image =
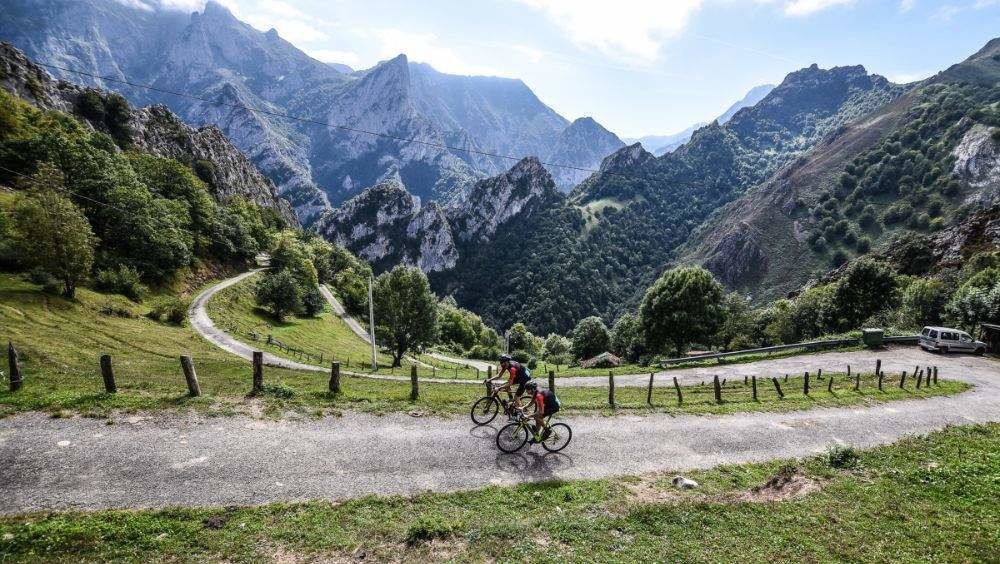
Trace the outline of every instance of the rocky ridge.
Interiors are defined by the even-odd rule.
[[[187,125],[163,105],[143,108],[130,108],[128,118],[129,144],[146,152],[190,164],[200,161],[211,161],[210,178],[205,179],[219,201],[234,196],[242,196],[260,206],[272,209],[293,225],[297,223],[291,205],[277,195],[274,184],[257,170],[247,157],[235,147],[217,127],[209,126],[196,129]],[[66,81],[53,79],[44,69],[36,65],[10,44],[0,42],[0,86],[40,109],[55,110],[76,115],[93,127],[100,129],[105,126],[79,113],[81,100],[86,93],[96,94],[106,105],[110,95],[102,90],[84,88]]]

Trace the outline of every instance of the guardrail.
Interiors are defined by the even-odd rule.
[[[762,353],[770,353],[796,349],[813,349],[846,346],[862,344],[862,338],[844,338],[773,346],[691,356],[681,358],[663,359],[658,363],[663,367],[670,365],[707,360]],[[883,342],[897,344],[917,344],[918,336],[897,336],[893,337],[883,337]]]

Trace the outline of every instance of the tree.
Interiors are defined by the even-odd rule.
[[[863,258],[850,265],[836,287],[832,301],[836,330],[845,331],[859,328],[862,322],[870,317],[895,306],[898,302],[897,282],[892,268],[885,263],[869,258]]]
[[[302,298],[300,286],[294,275],[286,268],[275,273],[266,275],[257,286],[256,299],[258,305],[270,309],[279,322],[287,315],[302,309]]]
[[[610,346],[610,338],[608,330],[603,321],[598,316],[591,316],[583,319],[578,323],[572,332],[570,338],[572,342],[571,349],[575,359],[585,359],[590,358],[608,350]]]
[[[509,341],[511,351],[520,351],[529,356],[536,356],[540,353],[544,343],[537,337],[530,332],[523,323],[516,323],[510,328]]]
[[[307,316],[314,317],[322,313],[327,302],[316,285],[303,290],[301,298],[302,302],[302,312]]]
[[[19,201],[14,210],[14,228],[19,258],[27,265],[42,268],[63,282],[63,296],[74,298],[77,285],[85,279],[92,268],[97,241],[86,218],[80,209],[58,191],[64,188],[64,176],[55,166],[46,163],[39,166],[38,171],[27,183],[30,194]]]
[[[941,322],[943,313],[948,300],[948,289],[946,284],[940,280],[928,279],[917,279],[912,282],[903,293],[902,300],[902,308],[907,320],[916,325],[936,325]]]
[[[610,334],[610,346],[613,353],[630,362],[637,362],[644,351],[638,318],[633,313],[624,313],[615,323]]]
[[[392,271],[381,274],[377,279],[374,290],[374,307],[376,324],[382,336],[389,342],[393,357],[393,366],[401,366],[402,357],[410,350],[420,350],[435,343],[438,335],[438,322],[437,299],[431,291],[426,275],[415,267],[396,266]]]
[[[543,358],[548,361],[558,364],[565,363],[567,356],[570,351],[572,344],[570,340],[562,336],[555,333],[551,333],[546,337],[543,349]]]
[[[645,335],[647,345],[652,352],[662,351],[668,343],[673,344],[676,353],[679,357],[688,343],[699,340],[707,340],[717,331],[725,316],[722,304],[724,289],[709,272],[699,267],[686,267],[667,270],[647,291],[639,308],[640,325]]]
[[[746,348],[750,341],[750,336],[752,332],[753,316],[748,300],[744,295],[737,292],[733,292],[726,295],[723,302],[723,306],[725,313],[725,318],[716,336],[717,341],[723,350]]]

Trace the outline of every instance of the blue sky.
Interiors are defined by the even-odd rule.
[[[591,116],[621,136],[674,133],[695,122],[712,119],[756,84],[779,82],[788,72],[817,62],[821,67],[858,64],[898,82],[924,78],[968,56],[1000,32],[1000,0],[676,0],[366,0],[219,0],[243,20],[260,29],[276,28],[280,35],[318,59],[365,68],[401,52],[446,72],[522,78],[544,102],[568,118]],[[199,7],[204,0],[159,0],[183,8]]]

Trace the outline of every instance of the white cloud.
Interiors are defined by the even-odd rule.
[[[916,0],[901,0],[899,8],[900,12],[908,12],[916,5]]]
[[[685,27],[693,13],[701,7],[703,0],[619,0],[610,7],[606,0],[517,0],[542,12],[569,37],[572,42],[582,47],[595,49],[609,56],[622,59],[630,59],[646,63],[656,60],[664,41],[679,34]]]
[[[806,16],[834,6],[840,5],[853,4],[855,0],[791,0],[785,4],[784,10],[785,14],[792,16]]]
[[[432,33],[411,32],[392,28],[371,29],[371,33],[379,43],[380,57],[384,59],[390,58],[402,53],[406,54],[409,59],[413,61],[428,63],[437,70],[447,73],[469,75],[496,75],[496,71],[468,63],[450,49],[440,44],[438,37]]]

